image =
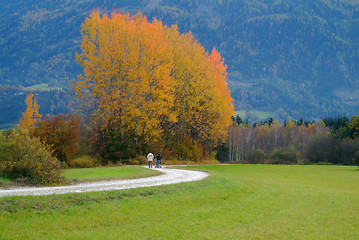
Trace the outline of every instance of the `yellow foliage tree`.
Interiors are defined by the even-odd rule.
[[[226,82],[227,78],[226,66],[218,51],[215,48],[210,55],[205,51],[204,47],[197,42],[191,33],[183,34],[178,33],[177,26],[173,26],[167,31],[173,45],[174,57],[174,62],[172,70],[172,76],[176,81],[174,96],[175,98],[174,111],[177,115],[177,121],[174,128],[178,139],[182,137],[190,136],[209,148],[224,140],[228,132],[228,128],[232,123],[231,117],[234,113],[233,100],[230,95],[229,89]]]
[[[94,118],[104,127],[119,128],[121,135],[132,134],[136,139],[141,138],[146,141],[153,137],[157,137],[162,133],[161,122],[163,118],[172,118],[169,111],[172,104],[170,75],[171,67],[171,52],[168,48],[169,44],[161,22],[156,20],[151,24],[141,13],[131,17],[123,14],[113,13],[111,18],[105,14],[101,19],[99,11],[94,11],[82,26],[83,41],[81,45],[82,53],[77,55],[78,60],[84,69],[84,75],[80,75],[78,81],[73,84],[73,88],[82,102],[84,108],[91,111]]]
[[[37,102],[36,98],[33,93],[29,93],[31,94],[28,94],[25,100],[27,107],[25,111],[24,113],[23,111],[22,117],[19,121],[19,128],[22,133],[31,132],[37,122],[41,119],[42,115],[39,112],[39,105]]]
[[[185,34],[180,34],[176,26],[166,27],[162,22],[155,19],[151,22],[140,13],[132,16],[115,12],[109,16],[105,13],[102,17],[98,10],[92,13],[82,26],[82,36],[81,53],[76,55],[78,61],[84,69],[84,73],[78,76],[77,80],[72,82],[72,87],[81,103],[82,108],[90,113],[97,123],[104,128],[108,127],[119,130],[121,137],[127,136],[145,143],[153,139],[168,137],[175,137],[179,140],[183,137],[190,137],[198,142],[203,146],[212,146],[225,139],[228,129],[231,124],[231,117],[234,113],[233,102],[226,81],[227,77],[226,66],[218,51],[214,48],[211,55],[196,41],[191,33]]]

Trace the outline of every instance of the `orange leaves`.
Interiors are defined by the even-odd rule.
[[[80,75],[72,87],[80,99],[83,99],[83,108],[90,110],[95,109],[96,117],[103,126],[119,126],[129,132],[137,132],[137,137],[151,134],[146,125],[155,126],[151,131],[161,131],[159,116],[168,114],[168,110],[172,104],[170,90],[172,58],[170,47],[163,25],[160,21],[149,22],[146,18],[140,14],[133,16],[113,12],[110,18],[108,15],[100,16],[99,11],[94,11],[82,26],[83,40],[81,46],[82,54],[77,54],[77,58],[84,70],[84,75]]]
[[[158,20],[148,21],[146,17],[139,13],[133,16],[114,12],[109,16],[105,14],[101,17],[99,11],[94,11],[82,26],[83,41],[81,45],[81,53],[75,56],[85,71],[72,86],[85,109],[90,110],[92,114],[103,127],[109,126],[121,129],[124,134],[134,134],[134,138],[149,141],[153,136],[186,134],[196,139],[223,139],[231,122],[231,117],[234,113],[233,102],[226,84],[227,68],[218,51],[214,49],[210,55],[205,51],[204,47],[196,41],[191,33],[180,34],[176,26],[169,28],[165,26]]]
[[[58,160],[68,163],[76,153],[79,147],[80,137],[80,130],[81,118],[78,116],[70,114],[68,115],[60,114],[51,118],[47,116],[42,120],[38,123],[37,127],[33,130],[33,135],[40,138],[43,143],[49,144]]]
[[[174,46],[174,55],[175,63],[172,72],[172,77],[176,80],[177,84],[175,95],[175,106],[179,121],[177,125],[177,131],[181,134],[190,135],[196,139],[199,139],[202,143],[210,141],[215,145],[219,139],[223,141],[227,133],[227,129],[231,124],[231,116],[234,114],[233,101],[226,83],[226,67],[223,60],[218,52],[214,50],[210,56],[203,47],[196,41],[191,33],[185,34],[179,34],[176,27],[171,27],[168,31]]]

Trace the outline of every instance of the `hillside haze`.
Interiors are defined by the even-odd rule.
[[[150,19],[157,18],[167,25],[177,24],[181,32],[192,32],[208,52],[214,47],[219,50],[228,66],[228,81],[235,103],[235,107],[242,117],[255,121],[270,117],[282,120],[293,118],[310,120],[332,116],[358,114],[359,106],[359,1],[353,0],[329,1],[294,1],[262,0],[254,1],[226,0],[201,1],[183,0],[154,0],[108,1],[90,0],[16,1],[4,0],[0,7],[0,46],[2,50],[0,57],[0,85],[2,89],[21,86],[26,87],[44,83],[51,87],[69,88],[68,82],[82,72],[75,58],[75,52],[80,52],[79,45],[81,41],[81,25],[92,10],[98,8],[107,13],[114,11],[135,13],[140,10]],[[3,102],[2,115],[9,111],[16,102],[7,94],[0,92],[0,102]],[[5,118],[6,123],[18,120]],[[48,112],[55,107],[47,106]]]

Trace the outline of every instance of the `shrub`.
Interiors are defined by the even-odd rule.
[[[148,164],[148,161],[146,156],[142,155],[139,155],[135,157],[136,158],[126,160],[126,162],[124,163],[131,165],[139,165]],[[156,160],[157,159],[154,159],[154,163]]]
[[[73,168],[90,168],[95,167],[101,165],[101,160],[100,160],[97,158],[96,158],[86,155],[79,157],[75,159],[69,161],[69,166]]]
[[[60,175],[61,173],[61,163],[52,155],[52,151],[36,137],[31,137],[27,134],[23,134],[18,131],[13,131],[7,136],[0,134],[0,171],[1,175],[12,178],[26,178],[31,182],[36,184],[39,183],[43,184],[59,182],[61,179]]]
[[[278,149],[273,152],[270,156],[271,159],[276,161],[272,162],[274,163],[280,163],[278,164],[285,163],[283,164],[290,163],[297,163],[299,152],[294,146],[288,146],[290,147],[282,148]]]
[[[248,158],[251,160],[248,162],[253,163],[258,163],[264,160],[267,156],[263,150],[261,149],[252,149],[252,150],[249,155]]]

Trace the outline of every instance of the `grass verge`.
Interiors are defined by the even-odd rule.
[[[160,175],[161,173],[157,171],[153,171],[139,166],[123,166],[119,167],[108,167],[86,168],[81,168],[65,169],[62,175],[65,181],[57,185],[77,184],[75,183],[94,181],[106,180],[125,179],[142,178]],[[13,180],[8,178],[0,178],[0,187],[19,186],[26,185],[22,182],[17,180]]]
[[[210,165],[186,167],[192,169],[203,169],[211,172],[212,176],[202,181],[155,187],[117,191],[59,195],[49,196],[7,197],[0,199],[0,239],[359,239],[359,172],[357,167],[337,166],[308,166],[248,165]]]
[[[5,187],[10,185],[11,183],[11,179],[3,177],[0,177],[0,187]]]
[[[44,83],[40,83],[42,84],[37,84],[27,87],[24,88],[24,90],[41,91],[45,91],[58,90],[62,90],[62,88],[54,87],[49,87],[48,84]]]
[[[81,168],[67,169],[63,172],[62,176],[66,179],[67,182],[75,182],[92,181],[105,180],[124,179],[128,179],[149,177],[158,175],[162,174],[160,172],[154,171],[144,168],[140,166],[122,166],[120,167],[109,167],[87,168]]]

